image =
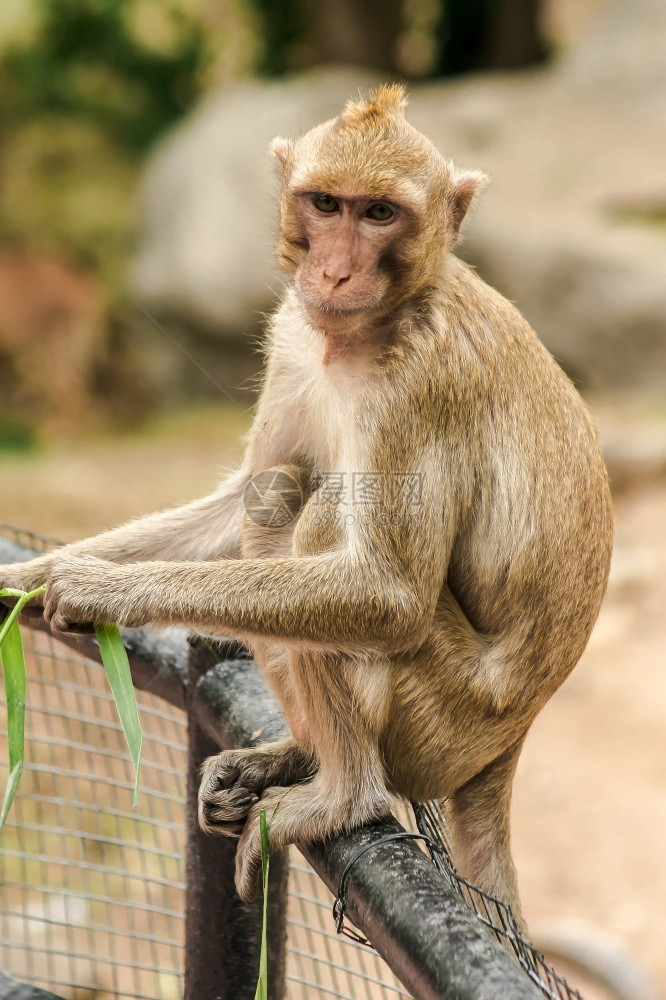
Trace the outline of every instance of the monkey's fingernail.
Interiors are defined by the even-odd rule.
[[[238,807],[249,807],[256,803],[258,800],[257,796],[247,796],[240,799],[235,800],[235,805]]]

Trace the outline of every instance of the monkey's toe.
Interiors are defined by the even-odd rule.
[[[261,853],[253,837],[249,840],[241,841],[236,857],[236,865],[235,884],[238,895],[244,902],[250,902],[256,897],[261,869]]]
[[[260,765],[260,756],[256,750],[231,750],[222,752],[205,761],[201,772],[202,778],[200,795],[207,798],[238,787],[259,796],[266,786],[266,777],[263,769]]]
[[[212,791],[202,789],[199,798],[199,823],[204,832],[236,837],[242,832],[248,814],[253,806],[258,800],[258,796],[250,790],[240,785],[236,785],[231,788]]]

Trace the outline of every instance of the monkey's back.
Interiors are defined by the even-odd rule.
[[[612,543],[612,508],[607,475],[595,429],[584,401],[517,309],[464,265],[455,266],[453,305],[460,324],[460,338],[471,338],[478,359],[475,373],[470,375],[469,406],[476,409],[477,434],[469,449],[475,477],[471,501],[457,530],[446,581],[476,630],[498,641],[507,659],[515,661],[526,679],[538,676],[540,699],[545,700],[576,663],[589,638],[606,587]]]
[[[458,518],[433,627],[415,658],[409,654],[395,658],[395,689],[382,744],[387,769],[398,791],[418,799],[448,796],[490,763],[501,749],[521,741],[533,718],[579,660],[597,616],[606,585],[612,542],[612,515],[608,479],[594,427],[583,400],[517,310],[461,262],[451,264],[451,295],[439,314],[439,394],[442,400],[442,464],[447,484],[444,503],[458,499]],[[463,428],[456,434],[456,413]]]

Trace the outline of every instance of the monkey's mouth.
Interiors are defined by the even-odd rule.
[[[307,312],[313,317],[319,320],[325,320],[335,323],[343,323],[375,309],[378,304],[371,299],[366,299],[362,303],[356,302],[345,304],[323,300],[313,295],[305,293],[303,298]]]
[[[334,318],[338,318],[342,319],[355,316],[368,311],[368,306],[336,306],[326,303],[308,303],[307,309]]]
[[[356,306],[352,307],[334,307],[327,304],[312,304],[308,303],[305,308],[310,323],[317,329],[323,332],[338,335],[351,335],[357,327],[367,321],[369,308]]]

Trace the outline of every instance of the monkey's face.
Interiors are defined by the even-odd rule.
[[[389,309],[396,297],[395,262],[403,245],[415,223],[412,211],[405,204],[365,196],[349,197],[337,191],[304,191],[294,195],[294,209],[304,252],[296,269],[296,283],[304,306],[313,324],[323,330],[333,332],[355,326],[359,318]]]
[[[348,105],[338,118],[318,126],[294,141],[275,139],[271,148],[282,167],[283,180],[278,260],[293,277],[299,297],[313,325],[324,332],[360,334],[394,312],[407,299],[415,299],[439,281],[445,256],[452,248],[473,193],[483,181],[482,174],[460,172],[441,156],[429,140],[404,120],[404,94],[400,88],[385,88],[384,97],[376,104]]]

